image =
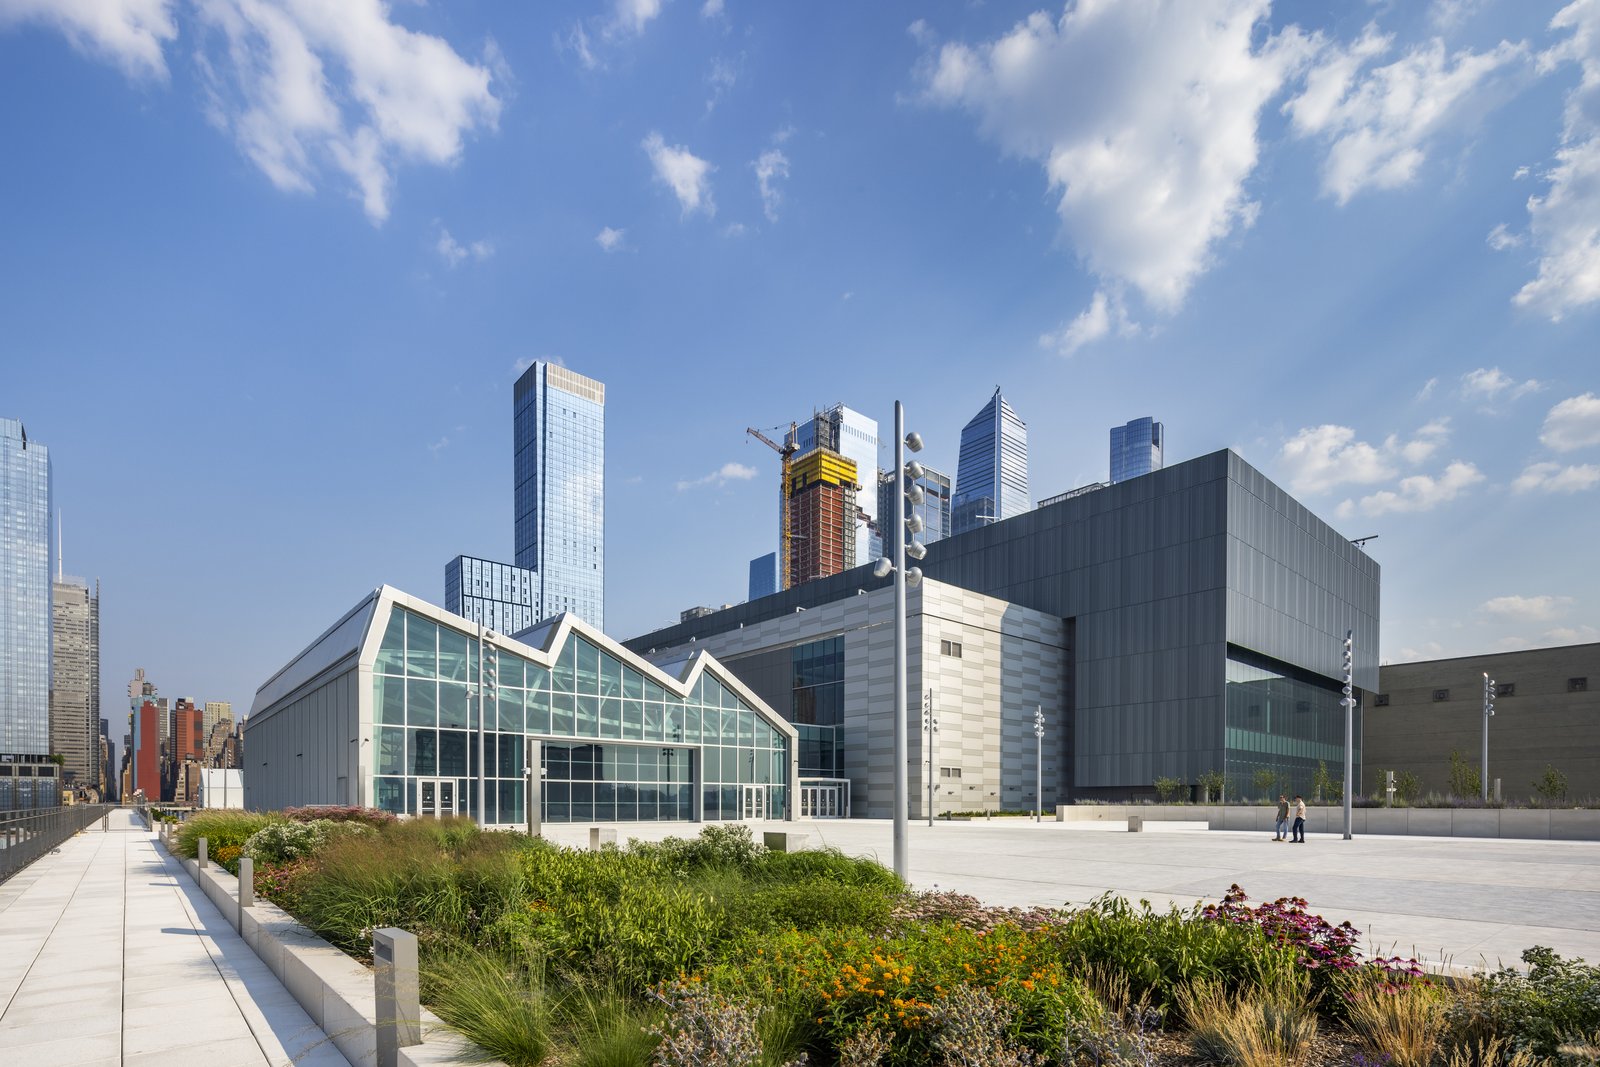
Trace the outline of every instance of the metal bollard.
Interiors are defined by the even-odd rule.
[[[197,863],[198,869],[206,869],[208,865],[208,839],[202,836],[198,839],[197,856]]]
[[[399,928],[381,928],[373,932],[373,951],[376,1010],[377,1067],[397,1067],[399,1048],[422,1044],[417,937]]]
[[[239,861],[238,892],[238,905],[242,908],[253,907],[254,903],[253,876],[253,859],[249,857],[241,857]]]

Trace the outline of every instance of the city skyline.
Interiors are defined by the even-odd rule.
[[[934,468],[955,472],[960,428],[997,384],[1029,422],[1030,489],[1035,500],[1105,479],[1108,428],[1154,411],[1176,437],[1168,465],[1230,446],[1347,537],[1363,537],[1384,568],[1383,658],[1404,659],[1600,639],[1600,581],[1586,565],[1600,498],[1599,304],[1585,175],[1600,165],[1600,103],[1582,77],[1600,70],[1590,8],[1499,3],[1344,10],[1228,2],[1207,22],[1170,10],[1142,37],[1129,31],[1141,5],[993,5],[910,18],[896,10],[774,10],[668,3],[624,27],[606,6],[354,5],[412,50],[398,76],[418,94],[371,95],[345,46],[292,19],[284,25],[325,61],[327,126],[307,130],[273,109],[260,37],[161,1],[143,24],[114,4],[103,33],[73,22],[72,9],[0,7],[0,125],[17,160],[0,178],[15,215],[0,262],[9,350],[5,409],[50,445],[76,569],[103,578],[104,708],[135,664],[241,707],[306,634],[380,582],[437,591],[440,563],[459,554],[508,560],[510,390],[534,358],[607,382],[608,631],[623,639],[675,620],[683,608],[742,599],[749,560],[774,547],[776,458],[742,433],[839,401],[885,426],[898,397]],[[1179,191],[1147,220],[1129,210],[1165,181]],[[1098,182],[1082,172],[1089,144],[1113,146]],[[1437,108],[1385,108],[1407,92]]]

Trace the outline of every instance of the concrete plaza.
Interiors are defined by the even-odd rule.
[[[1409,956],[1462,969],[1518,963],[1522,949],[1538,944],[1600,963],[1600,843],[1487,839],[1310,835],[1306,844],[1274,843],[1269,833],[1163,830],[1136,833],[1055,822],[1013,818],[910,826],[910,873],[913,886],[964,892],[990,904],[1012,906],[1080,905],[1108,891],[1163,907],[1216,901],[1236,882],[1256,901],[1299,895],[1330,922],[1350,921],[1363,932],[1363,945],[1373,954]],[[808,844],[892,862],[892,824],[885,820],[851,820],[751,824],[754,831],[788,829],[811,835]],[[619,839],[694,835],[698,825],[630,822],[616,827]],[[586,845],[588,826],[548,824],[544,836],[563,844]]]
[[[128,810],[115,810],[106,833],[96,823],[0,885],[0,1064],[71,1064],[75,1067],[134,1067],[188,1062],[213,1067],[349,1067],[346,1061],[217,910]]]

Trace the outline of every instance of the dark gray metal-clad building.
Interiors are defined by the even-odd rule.
[[[1344,631],[1355,631],[1355,686],[1366,692],[1376,689],[1380,570],[1376,562],[1231,451],[1220,451],[930,544],[921,568],[929,578],[1063,618],[1067,628],[1064,673],[1067,707],[1054,709],[1070,727],[1063,791],[1074,799],[1149,794],[1158,776],[1193,782],[1207,770],[1226,773],[1230,795],[1254,792],[1257,771],[1276,771],[1284,787],[1307,792],[1320,762],[1335,779],[1343,772],[1343,712],[1338,701]],[[888,585],[864,566],[627,641],[635,651],[672,647]]]

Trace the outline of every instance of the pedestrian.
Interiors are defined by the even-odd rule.
[[[1297,794],[1295,798],[1293,830],[1292,841],[1305,844],[1305,827],[1306,805],[1302,796]]]
[[[1286,840],[1289,822],[1289,804],[1285,795],[1280,794],[1277,805],[1275,834],[1274,841],[1282,841]]]

